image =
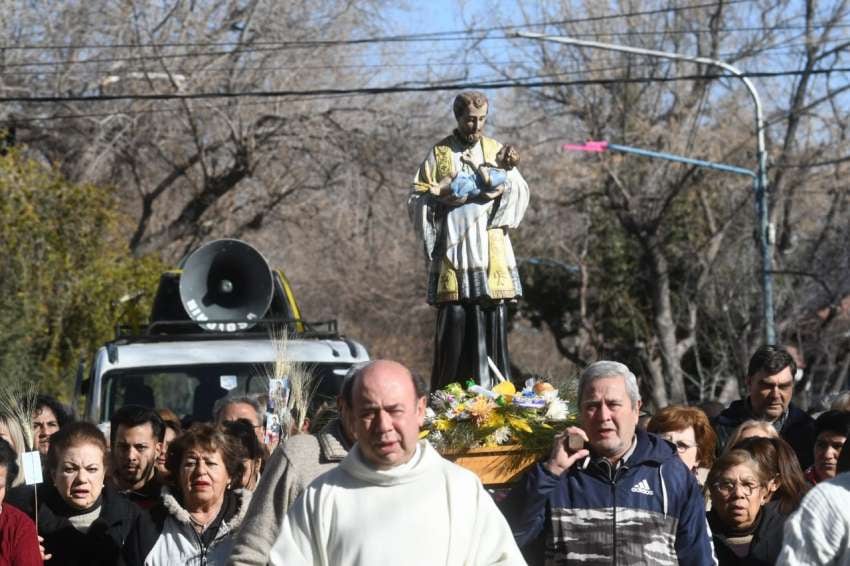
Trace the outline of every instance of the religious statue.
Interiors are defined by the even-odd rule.
[[[428,270],[427,301],[438,308],[431,390],[435,390],[453,382],[472,378],[482,386],[491,387],[495,382],[488,361],[488,356],[504,377],[510,380],[510,365],[507,342],[507,303],[521,296],[521,285],[508,231],[518,226],[527,207],[529,197],[528,186],[516,167],[520,157],[515,147],[502,144],[483,135],[488,109],[487,97],[481,92],[463,92],[455,98],[453,108],[457,126],[453,133],[433,146],[417,172],[408,204],[410,215],[418,234],[423,240]]]

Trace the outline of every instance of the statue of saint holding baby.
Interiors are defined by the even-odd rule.
[[[510,364],[507,341],[507,303],[520,297],[522,290],[508,231],[518,226],[526,210],[529,197],[528,186],[517,168],[520,156],[515,148],[482,135],[489,108],[486,96],[479,92],[463,92],[456,97],[453,106],[457,128],[432,148],[417,172],[408,204],[410,215],[416,229],[423,241],[428,268],[427,301],[438,308],[431,390],[435,390],[455,381],[473,380],[488,388],[495,384],[494,372],[488,358],[505,379],[510,379]]]

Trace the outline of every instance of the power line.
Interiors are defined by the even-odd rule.
[[[450,91],[472,89],[536,88],[616,84],[692,81],[693,80],[711,80],[744,76],[751,78],[786,76],[797,76],[805,74],[817,75],[850,72],[850,66],[830,69],[816,69],[808,71],[746,72],[741,75],[723,73],[675,76],[671,77],[602,78],[594,79],[582,79],[571,81],[544,81],[526,80],[518,81],[511,79],[487,82],[471,82],[444,84],[437,85],[370,87],[336,88],[325,88],[298,90],[227,92],[128,94],[117,94],[49,96],[8,96],[0,97],[0,102],[39,103],[82,102],[99,102],[123,100],[179,100],[233,98],[285,98],[295,96],[330,95],[368,95],[419,92]]]
[[[450,62],[435,61],[416,63],[348,63],[326,64],[295,64],[267,65],[263,64],[239,66],[235,71],[242,72],[248,71],[261,72],[295,70],[318,70],[408,68],[427,68],[439,65],[441,67],[462,67],[466,68],[498,66],[520,66],[530,63],[526,60],[502,60],[504,61],[478,62],[474,61]],[[53,71],[39,71],[37,76],[49,76],[58,75],[83,81],[87,76],[98,79],[103,78],[103,70],[82,70],[72,73],[64,69]],[[807,47],[807,42],[793,43],[782,42],[771,46],[759,48],[754,56],[770,52],[792,52],[797,48]],[[235,70],[230,67],[193,69],[189,72],[192,76],[201,75],[232,74]],[[0,72],[1,77],[33,76],[33,71],[21,70],[10,72]],[[586,72],[612,71],[625,70],[626,66],[617,66],[602,68],[588,68]],[[148,72],[142,66],[138,68],[122,68],[119,73]],[[446,50],[440,49],[417,51],[417,54],[437,53],[444,54]],[[646,62],[631,63],[630,68],[655,65],[658,63]],[[825,41],[824,46],[847,41],[842,38]],[[354,60],[363,60],[361,55],[348,57]],[[718,58],[723,59],[731,53],[720,53]],[[562,74],[577,74],[581,71],[566,71]],[[335,57],[336,61],[344,60],[346,56]]]
[[[453,40],[465,40],[471,34],[477,34],[511,30],[601,21],[670,13],[747,3],[751,3],[756,0],[722,0],[689,6],[679,6],[614,14],[512,25],[505,25],[440,32],[433,32],[340,40],[317,40],[256,42],[252,45],[264,45],[288,48],[311,48],[327,46],[344,46],[385,43],[431,41],[442,38]],[[0,49],[15,50],[44,50],[115,48],[127,48],[204,47],[240,46],[241,42],[164,42],[162,43],[132,44],[50,44],[46,45],[22,44],[0,46]]]
[[[163,53],[147,55],[132,55],[116,57],[97,57],[90,59],[66,59],[54,61],[27,61],[7,63],[1,67],[6,68],[64,67],[76,65],[90,65],[124,63],[157,63],[164,60],[226,57],[241,55],[272,53],[285,51],[293,48],[282,44],[277,46],[261,47],[248,47],[233,50],[197,51],[178,53]],[[668,30],[662,31],[599,32],[589,33],[574,33],[571,37],[582,38],[633,37],[701,33],[708,33],[709,30],[696,31],[692,30]],[[491,37],[486,35],[473,36],[469,35],[464,37],[438,39],[420,39],[429,43],[438,41],[467,42],[471,41],[484,42],[516,42],[516,38],[508,35]],[[751,28],[753,31],[774,29],[776,28]],[[826,43],[832,43],[847,40],[833,39]],[[347,46],[346,42],[341,42],[332,46]],[[839,26],[850,28],[850,23]],[[307,47],[298,46],[294,49],[302,49]],[[421,41],[418,39],[409,41]]]

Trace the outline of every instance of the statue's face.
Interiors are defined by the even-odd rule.
[[[457,128],[461,138],[468,143],[475,143],[482,137],[487,115],[488,105],[477,108],[473,106],[467,107],[464,113],[457,120]]]

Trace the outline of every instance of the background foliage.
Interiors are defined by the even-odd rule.
[[[0,383],[36,381],[41,389],[69,401],[78,360],[113,336],[116,314],[130,306],[130,320],[147,311],[146,299],[124,305],[114,303],[121,297],[143,289],[152,289],[163,266],[156,256],[133,258],[123,244],[122,220],[126,218],[119,210],[111,190],[89,184],[68,182],[54,169],[12,151],[0,158],[0,271]]]

